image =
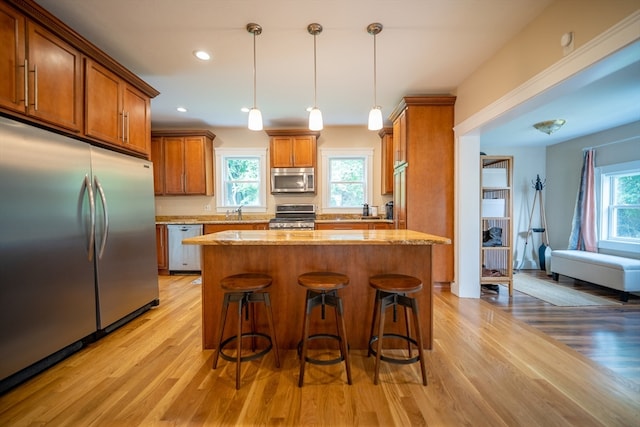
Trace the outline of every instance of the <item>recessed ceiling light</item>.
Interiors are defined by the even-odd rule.
[[[193,53],[195,57],[201,60],[206,61],[210,60],[210,55],[208,52],[201,50],[197,50],[193,52]]]
[[[187,109],[184,107],[177,107],[177,111],[182,112],[187,112]]]
[[[242,107],[241,110],[242,112],[247,113],[251,110],[247,107]]]

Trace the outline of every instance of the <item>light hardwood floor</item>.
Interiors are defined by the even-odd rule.
[[[640,425],[640,383],[616,373],[520,319],[495,301],[459,299],[445,289],[436,289],[434,304],[434,350],[427,352],[428,386],[421,386],[418,364],[406,366],[382,364],[380,385],[373,386],[373,360],[361,352],[352,352],[353,386],[346,385],[343,366],[308,366],[303,389],[297,387],[298,361],[295,351],[281,352],[282,368],[274,368],[273,352],[260,360],[244,363],[241,390],[235,390],[235,364],[221,360],[217,370],[211,369],[213,351],[201,351],[200,287],[191,283],[195,276],[166,276],[160,278],[161,305],[22,385],[0,397],[0,426],[61,425],[78,426],[284,425],[439,426],[625,426]]]

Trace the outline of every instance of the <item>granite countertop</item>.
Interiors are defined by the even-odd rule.
[[[392,230],[257,230],[225,231],[184,239],[182,244],[203,245],[263,245],[267,246],[290,245],[420,245],[451,244],[451,239],[410,230],[397,230]]]
[[[156,216],[155,220],[156,224],[233,224],[244,223],[248,224],[257,223],[264,223],[275,217],[272,215],[252,215],[244,215],[242,220],[226,218],[225,215],[217,215],[171,216]],[[319,214],[314,222],[319,223],[350,222],[378,222],[393,223],[393,220],[388,220],[381,217],[364,217],[357,215],[337,215]]]

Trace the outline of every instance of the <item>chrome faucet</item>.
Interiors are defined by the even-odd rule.
[[[242,209],[243,205],[240,205],[237,209],[233,210],[232,213],[236,213],[237,215],[237,220],[242,220]]]

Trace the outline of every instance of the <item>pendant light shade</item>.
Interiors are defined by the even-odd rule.
[[[249,110],[248,127],[250,130],[259,131],[263,129],[262,115],[260,111],[256,106],[256,37],[261,34],[263,28],[259,25],[254,23],[249,23],[246,27],[248,32],[253,33],[253,107]]]
[[[322,32],[322,26],[317,23],[313,23],[308,25],[307,29],[310,34],[313,35],[314,41],[314,104],[313,108],[309,111],[309,129],[314,131],[318,131],[323,129],[323,125],[322,114],[320,110],[317,106],[317,77],[316,44],[316,36]]]
[[[249,110],[248,123],[248,127],[250,130],[259,131],[263,129],[263,125],[261,111],[254,107]]]
[[[376,39],[376,35],[382,31],[383,26],[379,23],[373,23],[367,26],[367,32],[372,35],[374,39],[373,52],[373,87],[374,101],[373,106],[369,113],[368,124],[368,129],[375,131],[382,129],[383,123],[381,107],[377,103],[377,90],[376,86],[377,74]]]
[[[318,131],[323,129],[323,122],[321,110],[316,107],[315,107],[310,110],[309,115],[309,129],[313,131]]]
[[[379,106],[375,106],[370,110],[368,120],[368,129],[376,131],[382,129],[383,125],[382,111]]]

